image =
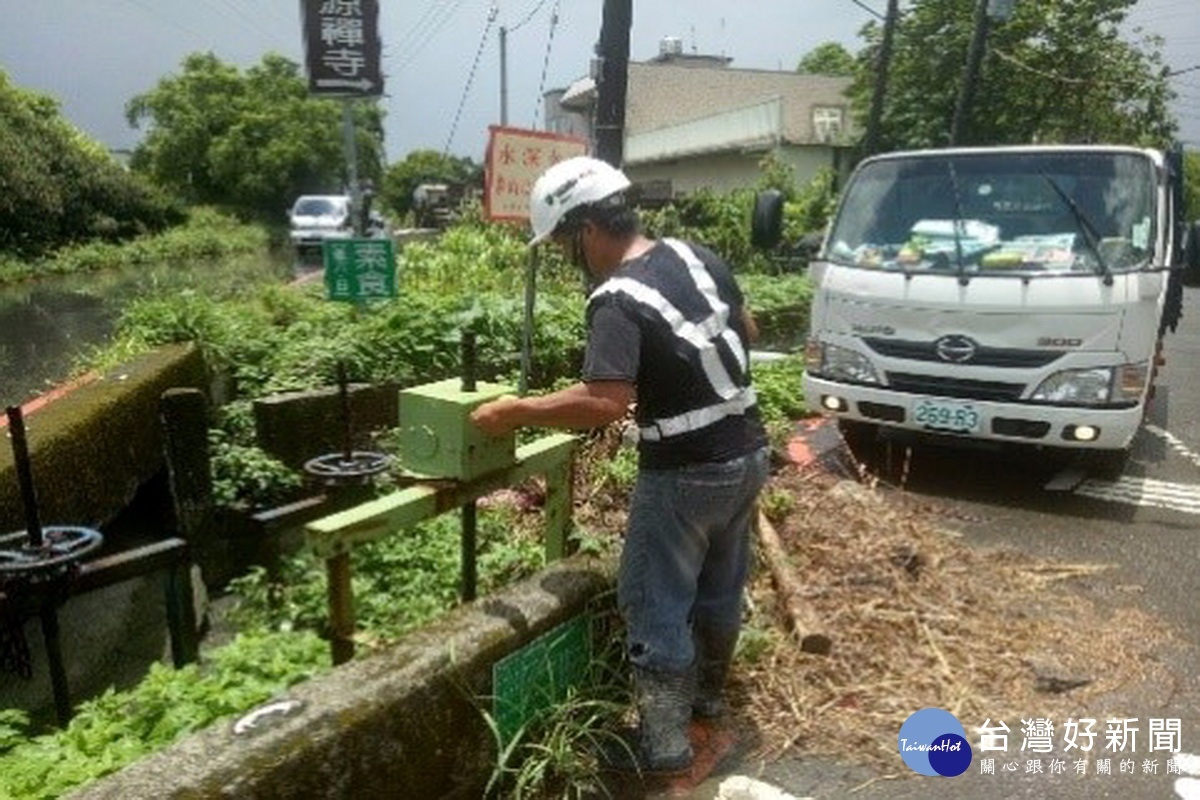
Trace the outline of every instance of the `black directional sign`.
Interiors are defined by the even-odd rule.
[[[378,31],[378,0],[300,0],[310,94],[347,97],[378,96],[384,91],[380,57],[381,46]]]

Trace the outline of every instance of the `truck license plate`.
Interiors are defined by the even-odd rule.
[[[916,401],[913,408],[913,419],[915,423],[931,429],[944,430],[960,433],[977,433],[980,427],[981,417],[979,412],[971,403],[925,398]]]

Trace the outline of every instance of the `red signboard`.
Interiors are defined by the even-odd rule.
[[[563,160],[588,153],[585,140],[547,132],[496,126],[489,126],[490,135],[485,162],[485,184],[484,207],[486,217],[492,220],[524,221],[529,219],[529,197],[534,182],[548,167]]]

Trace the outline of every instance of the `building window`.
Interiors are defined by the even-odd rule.
[[[817,141],[823,143],[832,143],[841,138],[844,124],[844,108],[835,106],[814,106],[812,113],[814,135]]]

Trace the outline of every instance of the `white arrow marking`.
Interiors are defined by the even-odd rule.
[[[1193,777],[1181,777],[1174,782],[1174,790],[1176,795],[1183,800],[1200,800],[1200,781]],[[1182,774],[1191,775],[1200,775],[1200,756],[1184,753],[1179,753],[1173,758]]]
[[[1174,784],[1174,789],[1176,796],[1185,800],[1200,800],[1200,780],[1193,778],[1178,778]]]
[[[1148,432],[1161,438],[1177,453],[1196,466],[1200,468],[1200,456],[1188,448],[1186,444],[1173,434],[1166,430],[1148,423],[1143,426]]]
[[[233,727],[234,734],[243,735],[256,729],[261,722],[276,716],[287,716],[303,706],[303,702],[296,700],[280,700],[265,705],[251,711],[236,721]]]
[[[1130,477],[1126,476],[1112,482],[1089,479],[1080,484],[1075,490],[1077,494],[1105,501],[1145,507],[1165,508],[1183,513],[1200,515],[1200,487],[1194,485],[1174,483],[1145,478]]]
[[[316,86],[323,88],[351,88],[364,91],[370,89],[375,84],[367,78],[357,80],[335,79],[316,79]]]
[[[1182,774],[1193,776],[1200,776],[1200,756],[1182,752],[1175,755],[1173,758],[1177,766]]]

